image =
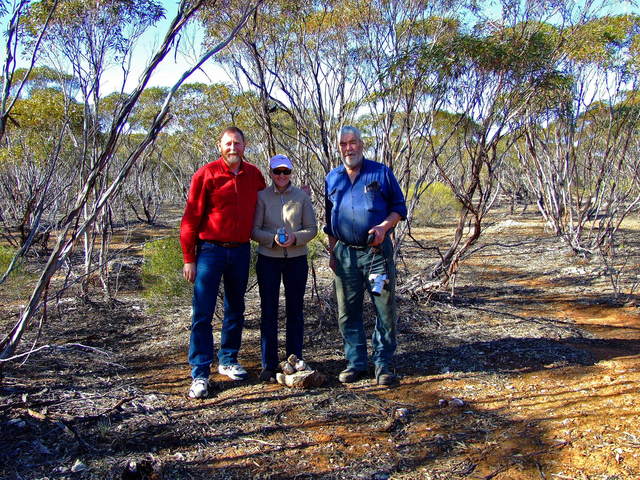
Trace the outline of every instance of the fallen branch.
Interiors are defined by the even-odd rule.
[[[121,399],[113,406],[105,409],[97,414],[81,416],[76,416],[66,419],[66,421],[73,421],[84,422],[92,420],[97,420],[110,413],[117,410],[124,404],[134,400],[137,396],[130,396]]]
[[[71,433],[75,438],[80,445],[85,448],[89,451],[93,451],[94,452],[98,450],[91,445],[85,440],[80,435],[78,432],[65,421],[61,420],[57,420],[60,426],[66,431]]]
[[[71,348],[84,349],[89,350],[108,357],[112,356],[112,354],[106,351],[93,347],[77,343],[65,343],[67,344],[55,345],[44,345],[39,347],[20,354],[15,355],[4,359],[0,358],[0,363],[12,361],[32,354],[38,352],[42,350],[65,350]],[[118,366],[116,367],[125,368],[121,365],[116,363],[110,362],[106,362],[111,365]]]
[[[316,445],[316,443],[305,442],[305,441],[298,443],[287,443],[281,444],[277,443],[273,443],[258,439],[247,437],[239,437],[241,440],[255,442],[271,447],[278,451],[286,449],[288,450],[295,449],[301,449]]]

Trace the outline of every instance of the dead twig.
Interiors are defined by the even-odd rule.
[[[484,477],[484,480],[490,480],[499,474],[505,471],[512,466],[520,463],[522,459],[525,459],[548,453],[553,450],[561,448],[570,444],[570,441],[563,441],[549,447],[532,452],[527,454],[519,455],[517,460],[512,460],[508,463],[501,466],[497,469],[488,475]],[[543,475],[541,471],[541,475]]]
[[[281,448],[285,445],[280,444],[268,442],[263,440],[246,437],[240,437],[241,440],[248,441],[256,442],[264,445]]]
[[[250,442],[256,442],[260,444],[268,446],[273,448],[272,452],[276,451],[297,449],[301,449],[316,445],[316,443],[306,442],[305,441],[297,443],[283,443],[285,444],[268,442],[263,440],[247,437],[238,437],[242,440]]]
[[[76,440],[80,445],[88,450],[93,452],[97,451],[97,449],[84,440],[80,434],[70,425],[65,421],[61,420],[57,420],[58,424],[62,426],[63,430],[70,432],[74,436]]]
[[[43,345],[37,348],[28,350],[29,351],[6,358],[0,359],[0,363],[12,361],[23,357],[32,355],[34,353],[44,350],[64,350],[74,348],[81,350],[88,350],[104,356],[111,357],[112,353],[93,347],[78,343],[64,343],[66,344],[54,345]],[[113,362],[106,362],[107,364],[121,368],[125,368],[121,365]]]
[[[543,471],[542,468],[542,467],[538,461],[536,461],[534,462],[538,470],[541,480],[546,480],[546,476]]]
[[[76,416],[69,419],[72,421],[77,421],[84,422],[92,420],[96,420],[101,418],[106,415],[119,409],[122,405],[131,401],[135,399],[135,396],[130,396],[121,399],[113,406],[105,409],[97,414],[81,416]]]

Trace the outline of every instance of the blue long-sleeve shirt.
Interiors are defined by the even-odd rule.
[[[324,232],[347,244],[365,246],[368,234],[368,230],[384,221],[391,212],[397,212],[404,220],[407,214],[407,210],[404,197],[400,187],[392,171],[385,165],[364,158],[360,171],[352,185],[345,167],[341,165],[331,171],[327,176],[325,181],[326,223]]]

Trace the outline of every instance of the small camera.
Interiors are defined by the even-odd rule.
[[[369,274],[369,280],[371,283],[371,291],[374,296],[380,296],[384,287],[388,282],[388,278],[386,274]]]
[[[286,243],[287,239],[287,235],[286,231],[284,227],[280,227],[277,231],[278,239],[279,242],[283,244]]]
[[[367,245],[371,245],[375,240],[376,237],[374,232],[368,234],[367,243]]]

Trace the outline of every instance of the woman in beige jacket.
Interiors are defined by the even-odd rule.
[[[303,316],[303,303],[308,273],[307,252],[306,244],[314,238],[317,232],[316,220],[310,197],[302,190],[292,185],[290,178],[293,168],[290,160],[285,155],[277,155],[270,159],[270,176],[273,183],[259,193],[252,234],[252,239],[259,243],[256,270],[261,301],[261,336],[262,370],[260,378],[263,382],[272,380],[278,367],[278,316],[280,284],[284,284],[286,319],[286,359],[291,353],[302,359],[304,321]]]

